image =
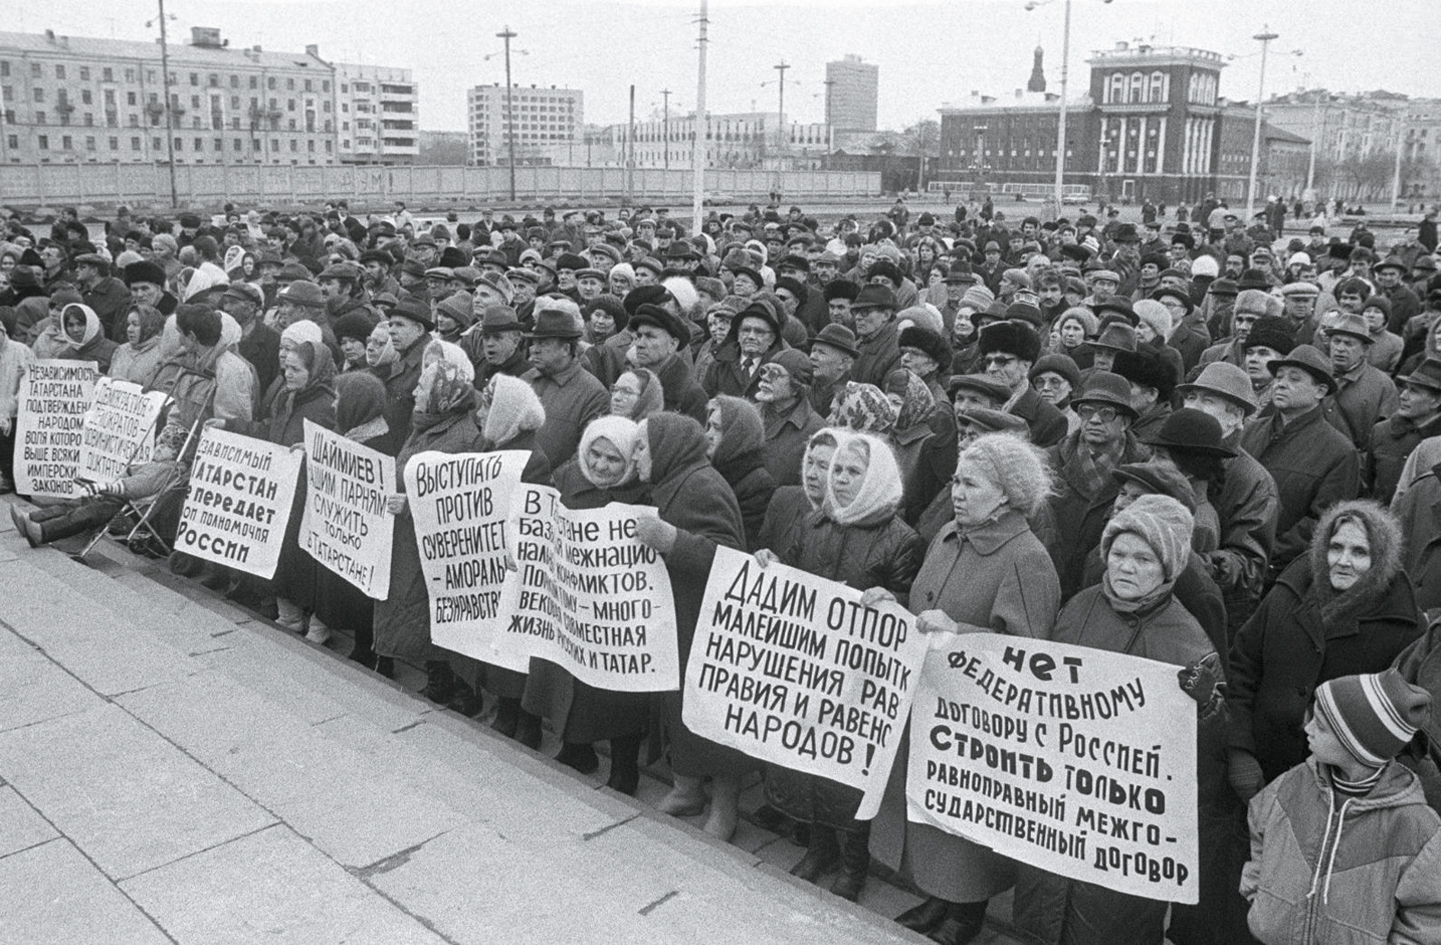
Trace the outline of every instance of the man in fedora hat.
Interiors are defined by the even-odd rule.
[[[546,419],[536,434],[536,444],[546,455],[553,467],[557,467],[575,455],[582,432],[591,420],[608,412],[610,397],[604,386],[582,366],[579,356],[582,323],[579,308],[569,299],[546,297],[538,301],[534,329],[528,336],[530,361],[535,367],[521,376],[532,385],[545,410]]]
[[[1186,408],[1200,410],[1217,420],[1222,432],[1221,444],[1235,454],[1224,462],[1225,478],[1220,491],[1213,499],[1220,527],[1217,549],[1206,556],[1208,571],[1221,589],[1226,604],[1229,629],[1232,637],[1254,610],[1262,594],[1274,540],[1279,498],[1273,477],[1240,443],[1245,420],[1258,410],[1251,381],[1243,370],[1225,362],[1216,362],[1204,368],[1194,382],[1177,387]]]
[[[475,386],[479,391],[498,373],[521,378],[534,367],[528,359],[525,346],[524,327],[513,308],[501,303],[493,302],[482,307],[476,302],[481,315],[461,337],[460,344],[475,365]]]
[[[1362,315],[1346,313],[1325,331],[1335,385],[1333,395],[1324,402],[1323,411],[1328,421],[1352,440],[1358,450],[1364,454],[1369,448],[1370,433],[1378,420],[1394,413],[1398,404],[1397,388],[1391,378],[1368,362],[1366,352],[1374,340]]]
[[[1060,580],[1063,600],[1075,594],[1083,585],[1085,559],[1090,550],[1098,546],[1109,511],[1119,487],[1110,474],[1121,465],[1145,461],[1151,454],[1129,431],[1137,415],[1131,404],[1130,384],[1121,376],[1107,371],[1093,372],[1073,404],[1082,421],[1078,430],[1047,450],[1048,460],[1056,475],[1055,490],[1048,502],[1055,519],[1056,531],[1048,547]]]
[[[821,329],[812,344],[810,355],[813,377],[809,390],[809,398],[812,408],[821,416],[829,416],[836,392],[849,379],[852,367],[859,354],[854,333],[843,325],[832,323]]]
[[[891,288],[883,285],[871,284],[862,287],[849,308],[854,318],[859,353],[851,372],[851,380],[883,388],[885,379],[891,371],[901,366],[895,315],[899,309],[895,294]]]
[[[980,351],[986,375],[1006,385],[1010,392],[1003,409],[1026,420],[1034,443],[1043,448],[1056,444],[1066,435],[1068,428],[1066,417],[1060,410],[1041,397],[1030,384],[1029,373],[1040,353],[1040,340],[1029,325],[1016,322],[998,322],[983,329],[980,334]]]
[[[1272,413],[1249,420],[1241,438],[1241,446],[1269,471],[1276,484],[1279,502],[1275,543],[1268,570],[1274,579],[1296,557],[1305,553],[1320,515],[1335,502],[1355,498],[1360,490],[1359,454],[1351,440],[1325,419],[1321,404],[1336,388],[1330,360],[1312,345],[1300,345],[1286,357],[1272,362],[1268,368],[1274,376]]]
[[[1392,415],[1376,424],[1372,432],[1364,470],[1364,477],[1372,497],[1383,503],[1389,504],[1406,460],[1423,439],[1441,435],[1441,360],[1428,356],[1410,374],[1397,378],[1400,387],[1398,407]]]

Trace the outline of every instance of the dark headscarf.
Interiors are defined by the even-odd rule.
[[[347,372],[336,377],[334,384],[337,398],[337,430],[343,434],[370,422],[383,415],[386,399],[384,383],[376,376],[367,372]]]
[[[721,438],[711,458],[712,465],[720,469],[739,457],[762,450],[764,443],[764,425],[759,412],[754,405],[744,399],[725,395],[719,395],[711,400],[711,408],[720,412]]]
[[[659,413],[645,420],[647,441],[651,456],[651,471],[650,480],[657,490],[689,468],[707,463],[706,454],[707,445],[703,429],[699,423],[689,416],[672,413]]]

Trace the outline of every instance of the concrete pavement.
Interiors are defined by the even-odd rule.
[[[803,851],[746,819],[732,844],[717,843],[690,823],[656,814],[651,806],[667,789],[664,770],[647,771],[636,800],[604,789],[602,775],[584,777],[413,695],[416,671],[405,667],[398,682],[384,680],[106,542],[84,566],[55,549],[31,551],[0,514],[0,859],[0,945],[171,943],[376,943],[587,942],[664,943],[710,939],[781,945],[924,942],[888,919],[919,900],[913,893],[873,877],[858,907],[784,874]],[[748,811],[762,803],[754,784],[744,798]],[[1009,942],[998,926],[979,941]],[[993,913],[1007,919],[1009,904],[997,901]]]

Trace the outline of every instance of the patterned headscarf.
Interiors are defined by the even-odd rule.
[[[416,391],[415,412],[419,414],[444,415],[462,406],[469,410],[474,398],[474,368],[467,355],[459,346],[444,341],[432,341],[424,352],[422,375]]]
[[[828,421],[829,426],[844,427],[857,432],[879,434],[884,435],[895,427],[897,415],[896,409],[881,390],[873,385],[851,381],[846,384],[845,391],[836,401]]]
[[[896,430],[906,430],[920,423],[924,423],[934,410],[935,406],[934,396],[926,383],[916,373],[904,368],[893,370],[886,378],[886,394],[898,394],[903,399],[894,424]]]

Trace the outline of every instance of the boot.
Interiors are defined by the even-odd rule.
[[[807,882],[815,883],[822,875],[834,871],[841,862],[841,851],[837,844],[836,831],[819,823],[812,825],[810,841],[805,854],[789,872],[793,876]]]
[[[564,741],[561,749],[555,757],[556,761],[573,769],[582,774],[590,774],[598,770],[599,762],[593,746],[587,743],[580,743]]]
[[[870,861],[868,845],[870,828],[869,823],[864,823],[859,830],[846,830],[840,831],[842,857],[840,873],[831,886],[832,893],[849,901],[856,902],[867,878]]]
[[[723,777],[717,776],[712,779],[711,811],[704,828],[706,832],[728,843],[734,835],[738,822],[738,805],[740,789],[740,780],[737,776]]]
[[[518,713],[516,731],[514,738],[520,744],[532,750],[539,750],[542,738],[541,717],[519,708]],[[514,700],[519,703],[520,699]]]
[[[988,901],[967,903],[952,903],[947,918],[927,937],[941,945],[966,945],[982,933]]]
[[[280,626],[295,632],[302,632],[305,622],[305,613],[300,606],[291,601],[276,597],[275,602],[279,617],[275,620]]]
[[[611,765],[607,786],[619,793],[633,797],[638,788],[639,776],[639,754],[642,740],[639,734],[610,739],[611,757]]]
[[[665,814],[680,817],[700,814],[705,808],[706,800],[702,778],[693,776],[675,774],[673,780],[673,788],[657,805],[657,810]]]
[[[454,695],[446,701],[446,708],[459,714],[469,717],[473,717],[480,714],[483,710],[483,698],[480,693],[457,677],[455,681]]]
[[[392,657],[386,657],[376,655],[374,670],[377,674],[385,678],[394,679],[394,661]]]
[[[371,670],[377,669],[378,657],[373,648],[373,628],[367,625],[356,629],[354,636],[354,643],[348,658]]]
[[[497,712],[491,723],[492,730],[506,737],[511,738],[515,737],[519,721],[520,699],[514,698],[502,698],[498,700]]]
[[[329,642],[332,636],[332,630],[326,625],[313,613],[306,613],[306,630],[305,639],[309,642],[323,646]]]
[[[448,663],[444,661],[426,661],[427,684],[418,694],[436,704],[445,705],[456,693],[456,680]]]
[[[898,916],[895,921],[903,927],[925,935],[939,927],[949,915],[951,903],[941,898],[932,896]]]

